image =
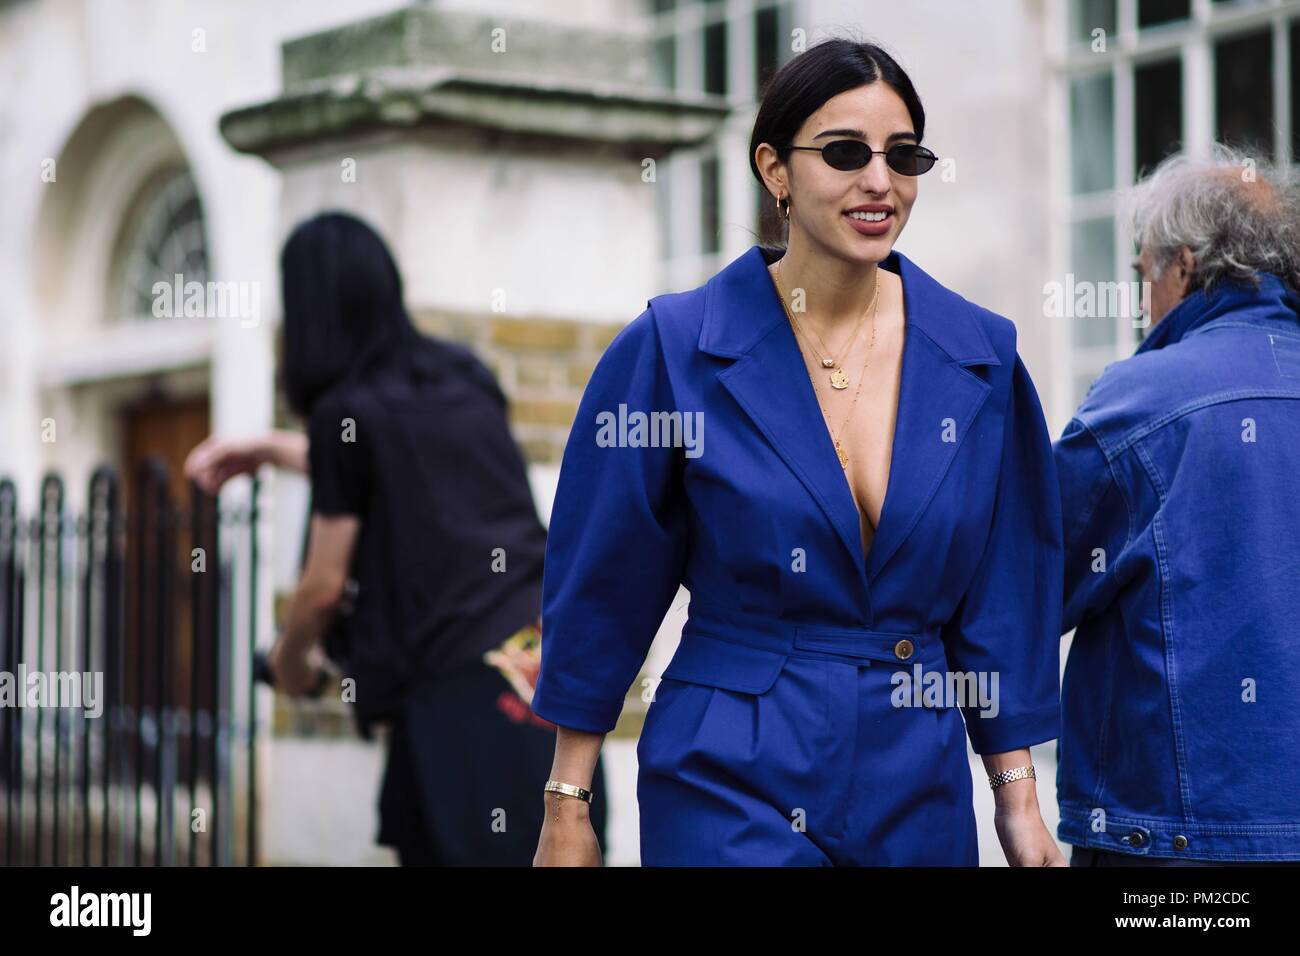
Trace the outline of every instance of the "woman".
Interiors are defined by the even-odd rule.
[[[190,454],[186,471],[211,493],[231,476],[270,463],[310,474],[312,506],[306,561],[282,634],[267,658],[277,689],[298,697],[319,685],[322,639],[343,668],[344,698],[353,701],[363,734],[375,723],[391,723],[378,843],[395,847],[403,864],[528,865],[544,807],[527,782],[544,771],[554,746],[554,727],[528,710],[535,674],[545,532],[538,520],[522,457],[507,427],[504,396],[490,372],[466,348],[418,334],[404,309],[400,274],[382,239],[362,222],[342,213],[326,213],[297,226],[285,245],[281,260],[284,307],[282,379],[291,408],[308,422],[308,436],[282,432],[252,440],[210,439]]]
[[[881,48],[834,39],[811,48],[776,73],[761,103],[751,139],[751,165],[789,228],[785,250],[754,246],[697,290],[659,297],[615,338],[593,372],[564,455],[547,545],[541,670],[533,710],[560,727],[537,858],[539,864],[586,864],[597,860],[586,817],[591,801],[565,797],[588,785],[600,747],[679,584],[691,592],[689,621],[647,713],[638,747],[641,850],[644,864],[877,865],[976,865],[979,859],[963,724],[995,787],[997,835],[1012,865],[1065,865],[1038,812],[1029,746],[1057,736],[1061,569],[1059,506],[1050,443],[1034,388],[1016,353],[1014,325],[944,288],[894,249],[934,155],[921,147],[925,114],[908,75]],[[633,416],[663,425],[675,411],[695,424],[695,449]],[[987,695],[933,693],[965,677]]]

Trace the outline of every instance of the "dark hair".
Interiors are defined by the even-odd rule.
[[[306,417],[315,401],[328,387],[350,374],[408,351],[418,336],[404,308],[401,277],[386,244],[370,226],[345,212],[325,212],[297,225],[285,243],[281,255],[283,327],[282,381],[291,409]]]
[[[924,136],[925,116],[921,102],[907,73],[885,50],[875,44],[840,38],[832,38],[818,43],[784,64],[771,78],[765,89],[752,131],[749,156],[751,170],[761,187],[766,187],[754,157],[758,146],[765,142],[774,147],[781,162],[789,162],[794,137],[807,118],[830,99],[843,92],[880,81],[892,88],[902,99],[909,113],[918,144]],[[764,205],[764,237],[779,238],[780,230],[779,219]]]
[[[280,379],[292,411],[307,418],[315,402],[329,387],[348,378],[412,375],[436,378],[449,373],[473,382],[504,407],[506,398],[495,378],[471,350],[459,344],[420,333],[412,323],[403,303],[402,278],[383,239],[365,222],[344,212],[324,212],[296,226],[280,254],[284,313]]]

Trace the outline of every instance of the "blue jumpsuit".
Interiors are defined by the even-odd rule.
[[[1016,352],[1014,324],[952,293],[897,251],[881,264],[901,277],[907,323],[891,469],[880,524],[864,556],[857,508],[820,410],[807,369],[766,266],[779,252],[755,245],[696,290],[658,296],[615,337],[593,371],[565,449],[550,524],[544,572],[542,663],[532,709],[557,725],[600,733],[611,731],[679,584],[692,596],[681,642],[654,690],[636,752],[643,865],[977,865],[978,855],[965,734],[980,754],[1013,750],[1056,738],[1059,725],[1058,651],[1062,585],[1061,520],[1052,448],[1035,390]],[[987,693],[953,694],[954,681]]]

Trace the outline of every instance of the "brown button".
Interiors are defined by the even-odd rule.
[[[914,647],[910,640],[904,639],[897,642],[894,650],[896,655],[899,659],[905,660],[911,657],[913,653]]]
[[[1141,831],[1135,830],[1129,835],[1130,844],[1136,847],[1140,847],[1144,844],[1145,840],[1144,836]]]
[[[1188,840],[1185,836],[1180,834],[1181,835],[1176,835],[1173,842],[1176,849],[1185,849],[1188,845]]]

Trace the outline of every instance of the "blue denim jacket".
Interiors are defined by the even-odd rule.
[[[1300,477],[1300,297],[1276,276],[1263,273],[1259,289],[1232,282],[1188,297],[1160,321],[1132,358],[1108,366],[1054,447],[1060,484],[1066,555],[1063,630],[1076,629],[1063,681],[1057,782],[1061,813],[1058,837],[1071,844],[1156,857],[1257,860],[1300,859]]]

